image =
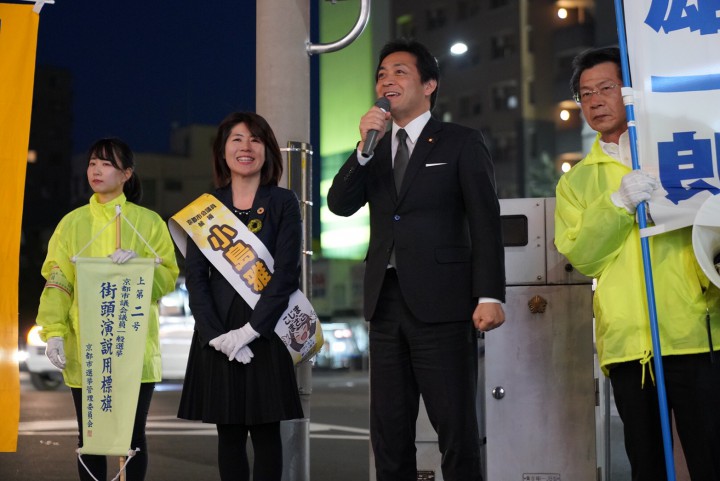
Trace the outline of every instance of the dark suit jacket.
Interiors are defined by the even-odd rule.
[[[298,201],[293,191],[273,186],[261,186],[257,191],[250,214],[250,220],[257,219],[262,222],[262,228],[255,234],[268,249],[274,260],[274,270],[271,280],[262,292],[249,321],[251,325],[257,332],[266,337],[272,336],[277,322],[288,305],[289,298],[299,287],[302,225]],[[203,346],[216,337],[230,330],[231,323],[226,319],[236,292],[229,282],[212,265],[193,242],[189,240],[186,255],[186,284],[189,295],[189,305],[195,319],[195,328],[198,332]],[[232,193],[229,186],[215,190],[214,194],[227,208],[232,208]]]
[[[469,320],[477,304],[478,297],[490,297],[505,301],[504,253],[501,234],[499,203],[496,194],[493,168],[488,150],[480,132],[455,124],[430,119],[420,135],[409,161],[400,191],[396,194],[392,172],[391,141],[389,132],[381,139],[370,162],[363,166],[359,164],[355,153],[349,157],[334,179],[328,195],[328,208],[337,215],[350,216],[367,203],[370,211],[370,241],[366,259],[364,313],[369,321],[373,317],[393,245],[395,249],[397,274],[404,298],[415,316],[425,322],[443,322]]]

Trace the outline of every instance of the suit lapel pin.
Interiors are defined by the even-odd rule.
[[[265,211],[264,207],[259,207],[257,210],[257,214],[260,215],[262,215]]]
[[[435,139],[433,137],[429,137],[427,140],[427,142],[432,143],[434,143]]]

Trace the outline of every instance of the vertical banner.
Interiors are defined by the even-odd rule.
[[[77,279],[76,292],[78,296],[81,356],[84,360],[83,373],[83,446],[81,454],[115,455],[122,456],[129,452],[141,379],[150,310],[154,268],[154,259],[136,258],[124,264],[116,265],[108,258],[78,258],[76,264]]]
[[[19,372],[16,356],[18,337],[18,291],[19,257],[24,187],[27,160],[38,26],[38,15],[33,12],[33,5],[16,5],[0,3],[0,164],[4,172],[0,178],[0,223],[3,227],[4,235],[0,236],[0,335],[0,452],[14,452],[17,448],[17,434],[19,418]]]
[[[720,2],[708,0],[626,0],[624,4],[629,61],[635,100],[639,159],[643,170],[659,178],[662,185],[650,201],[650,212],[657,226],[645,230],[643,235],[650,235],[691,225],[700,206],[709,198],[720,193],[720,178],[718,172],[720,153],[720,59],[718,52],[720,45]]]

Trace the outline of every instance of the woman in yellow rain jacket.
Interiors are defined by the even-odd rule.
[[[48,280],[41,295],[37,324],[42,326],[41,337],[48,343],[46,354],[53,364],[62,370],[65,383],[71,388],[80,430],[79,446],[82,446],[82,417],[81,413],[82,371],[77,297],[74,292],[75,266],[71,259],[82,251],[84,257],[110,257],[116,263],[123,263],[134,257],[160,257],[163,262],[155,267],[140,391],[132,438],[132,448],[140,448],[133,461],[127,465],[127,481],[143,480],[147,467],[147,447],[145,437],[145,423],[155,383],[161,381],[161,364],[158,334],[158,300],[174,289],[178,273],[173,244],[165,223],[159,215],[136,204],[141,194],[140,182],[134,171],[133,153],[125,143],[117,139],[100,139],[88,151],[87,178],[94,192],[88,204],[69,213],[61,220],[49,242],[47,257],[42,267],[42,275]],[[120,205],[122,213],[137,230],[148,245],[129,227],[122,230],[121,249],[116,249],[115,226],[100,231],[116,216],[116,205]],[[106,479],[106,456],[84,455],[83,462],[97,479]],[[81,480],[92,479],[79,462],[78,467]]]

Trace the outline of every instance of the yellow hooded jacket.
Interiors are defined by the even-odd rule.
[[[618,189],[622,178],[631,169],[604,153],[597,138],[589,154],[561,178],[556,188],[555,241],[558,251],[565,255],[577,270],[598,280],[593,302],[596,321],[596,344],[601,367],[606,376],[612,364],[636,360],[646,363],[652,358],[652,344],[639,232],[634,215],[613,204],[610,194]],[[693,252],[690,226],[651,237],[650,248],[662,356],[709,352],[709,346],[705,312],[710,314],[714,350],[720,348],[720,293],[701,271]]]
[[[165,223],[159,215],[152,211],[127,201],[123,193],[116,199],[101,205],[94,194],[91,198],[89,204],[72,211],[61,220],[50,239],[47,256],[40,272],[48,280],[53,276],[55,280],[62,278],[61,287],[57,287],[57,283],[48,282],[42,293],[36,323],[42,327],[41,336],[44,341],[51,337],[63,337],[67,365],[62,373],[66,384],[71,387],[82,387],[79,342],[79,327],[77,297],[73,295],[75,279],[75,265],[70,259],[81,251],[115,216],[115,206],[119,204],[124,215],[162,259],[162,264],[155,267],[152,294],[151,311],[143,364],[142,382],[161,382],[161,364],[159,344],[158,299],[173,290],[179,272],[175,257],[174,246]],[[82,257],[106,257],[116,250],[115,226],[108,226],[82,253]],[[153,253],[130,227],[123,221],[121,245],[123,249],[131,249],[141,257],[156,257]]]

